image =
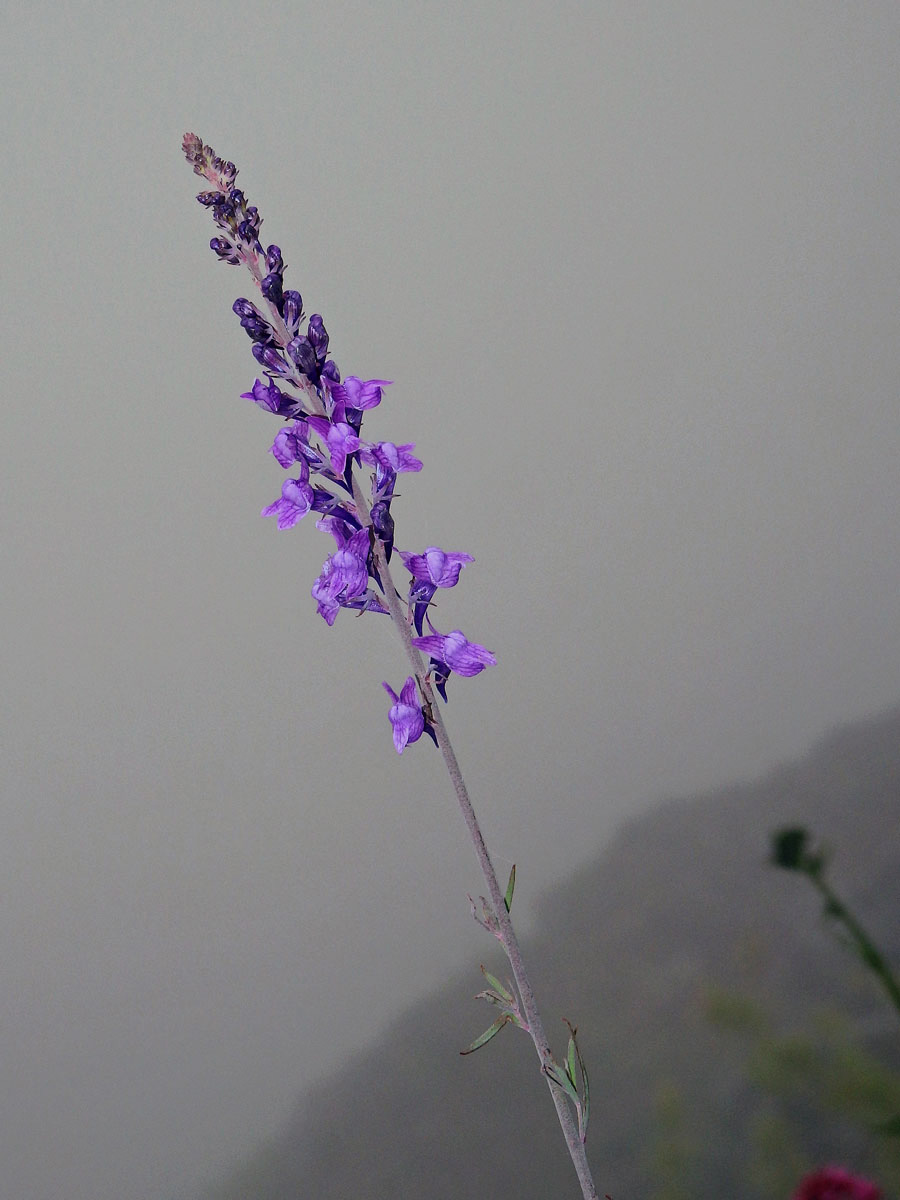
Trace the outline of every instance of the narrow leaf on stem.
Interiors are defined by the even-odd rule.
[[[477,1038],[473,1042],[470,1046],[465,1049],[460,1051],[460,1055],[467,1055],[482,1047],[494,1037],[506,1023],[513,1019],[509,1014],[505,1014],[497,1018],[489,1028]]]
[[[482,965],[481,970],[484,976],[495,992],[502,996],[506,1003],[514,1006],[515,1000],[513,993],[509,990],[491,973]]]
[[[514,863],[510,872],[508,884],[504,898],[504,903],[508,913],[511,909],[511,904],[515,887],[516,875],[516,867]]]

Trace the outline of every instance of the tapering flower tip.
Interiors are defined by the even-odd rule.
[[[398,753],[402,753],[406,746],[415,742],[420,738],[425,728],[425,722],[421,706],[418,701],[417,688],[415,678],[410,675],[406,680],[399,695],[384,681],[382,686],[394,702],[388,715],[393,729],[393,741]]]
[[[474,561],[474,557],[462,552],[444,552],[440,547],[428,547],[422,555],[400,551],[401,558],[415,580],[429,582],[437,588],[449,588],[455,586],[458,581],[461,570],[467,564]]]
[[[205,177],[213,184],[217,191],[225,192],[232,188],[237,174],[237,169],[233,163],[224,161],[216,155],[210,146],[204,144],[201,138],[192,133],[184,133],[182,147],[187,160],[192,166],[195,174]]]
[[[262,220],[257,209],[247,204],[243,192],[234,186],[237,170],[234,164],[220,158],[194,134],[185,134],[183,140],[183,150],[194,171],[212,185],[212,189],[200,193],[196,199],[209,210],[222,235],[211,240],[210,245],[220,260],[233,265],[251,261],[263,251],[258,238]]]
[[[882,1200],[883,1192],[874,1182],[853,1174],[841,1167],[825,1167],[806,1176],[792,1196],[792,1200]]]
[[[435,632],[431,635],[412,639],[412,644],[449,667],[452,672],[464,677],[472,677],[478,674],[487,666],[496,664],[496,657],[481,645],[469,642],[459,629],[444,635]]]

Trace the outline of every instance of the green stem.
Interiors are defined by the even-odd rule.
[[[860,924],[818,872],[807,872],[812,881],[825,900],[827,914],[842,922],[855,945],[858,955],[865,965],[878,977],[896,1010],[900,1013],[900,986],[878,949]]]

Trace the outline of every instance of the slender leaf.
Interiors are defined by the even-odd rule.
[[[507,1004],[502,997],[492,990],[488,989],[476,994],[474,998],[484,1000],[494,1005],[507,1009]]]
[[[512,1019],[509,1014],[503,1014],[483,1033],[467,1048],[460,1051],[460,1055],[467,1055],[482,1047],[494,1037],[499,1032],[502,1027]]]
[[[484,976],[496,993],[503,997],[507,1004],[514,1005],[515,1001],[514,995],[492,974],[482,965],[481,970]]]
[[[511,904],[515,887],[516,875],[516,867],[514,863],[510,872],[508,884],[505,895],[504,901],[507,912],[511,910]]]
[[[587,1129],[590,1115],[590,1098],[589,1081],[586,1066],[577,1043],[577,1030],[566,1020],[567,1025],[570,1030],[570,1038],[568,1051],[567,1070],[574,1083],[575,1067],[575,1059],[581,1078],[582,1101],[578,1107],[579,1123],[579,1134],[583,1144],[586,1140]]]
[[[583,1095],[581,1112],[580,1113],[580,1132],[582,1143],[586,1142],[587,1131],[590,1114],[590,1095],[588,1074],[584,1063],[579,1053],[579,1059],[582,1076],[582,1091]]]
[[[558,1067],[556,1063],[545,1063],[542,1070],[551,1080],[555,1084],[563,1091],[576,1107],[576,1109],[580,1109],[580,1103],[577,1091],[569,1079],[566,1073]]]
[[[573,1085],[577,1088],[578,1084],[576,1073],[575,1030],[570,1028],[570,1035],[567,1052],[566,1071],[569,1078]]]

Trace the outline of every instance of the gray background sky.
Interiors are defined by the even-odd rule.
[[[540,889],[594,851],[622,814],[659,795],[748,776],[801,749],[833,722],[870,713],[900,696],[898,170],[900,10],[895,3],[404,3],[215,3],[2,5],[3,177],[3,781],[0,847],[0,1164],[8,1200],[158,1200],[225,1165],[284,1120],[296,1091],[380,1029],[399,1003],[485,950],[464,898],[480,881],[438,759],[425,743],[396,758],[380,683],[406,675],[387,623],[342,615],[331,632],[315,614],[308,589],[331,545],[308,522],[285,534],[257,515],[279,492],[282,473],[266,451],[277,426],[240,398],[257,371],[229,305],[248,285],[206,249],[213,230],[179,146],[190,129],[233,160],[310,311],[323,312],[342,372],[395,379],[367,434],[416,443],[426,471],[404,480],[397,544],[468,550],[477,560],[441,604],[441,620],[493,648],[501,666],[452,688],[448,720],[500,868],[518,861],[524,926]]]

